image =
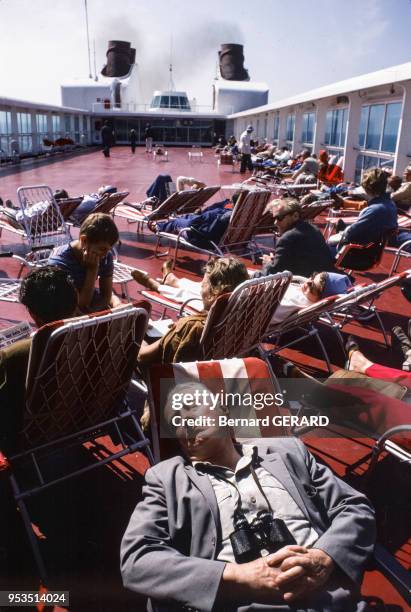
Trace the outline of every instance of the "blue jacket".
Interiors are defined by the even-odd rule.
[[[202,213],[196,214],[197,213],[188,214],[157,223],[157,230],[169,233],[177,233],[184,228],[190,228],[187,234],[188,239],[195,245],[201,248],[211,248],[210,240],[218,244],[228,226],[232,211],[226,208],[229,201],[224,199],[224,201],[215,203],[206,208]]]
[[[344,231],[342,241],[344,243],[365,244],[377,241],[388,232],[397,228],[397,209],[395,204],[391,199],[387,193],[384,196],[371,199],[366,208],[362,210],[356,222]]]

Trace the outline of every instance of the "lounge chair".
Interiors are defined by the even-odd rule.
[[[149,441],[140,430],[138,409],[143,407],[129,404],[127,396],[137,357],[147,324],[146,310],[130,307],[93,316],[52,323],[40,328],[35,334],[32,341],[26,385],[26,407],[23,417],[23,423],[16,445],[1,449],[0,468],[9,478],[13,494],[28,535],[42,584],[47,584],[47,572],[25,500],[68,479],[84,474],[100,466],[108,465],[130,453],[145,452],[149,463],[154,463]],[[102,446],[102,436],[110,436],[115,444]],[[66,460],[75,452],[76,463]]]
[[[194,244],[188,239],[187,234],[191,228],[184,228],[177,234],[173,234],[165,232],[157,232],[157,242],[155,254],[159,256],[158,250],[162,239],[167,239],[170,243],[175,243],[175,247],[173,261],[173,265],[175,265],[180,245],[205,254],[222,256],[227,253],[231,253],[239,255],[253,254],[253,257],[258,250],[253,239],[266,206],[270,197],[270,192],[267,190],[259,190],[257,191],[245,191],[241,193],[233,209],[228,226],[226,230],[218,244],[209,240],[209,248],[203,248]],[[168,255],[168,251],[161,253],[161,255]]]
[[[22,215],[21,221],[9,221],[4,218],[0,218],[0,237],[4,229],[20,237],[23,241],[27,243],[29,253],[39,248],[49,248],[59,246],[66,243],[70,240],[70,230],[63,217],[59,207],[50,188],[44,184],[39,186],[19,187],[17,192],[20,208]],[[39,210],[35,211],[34,205],[39,205]]]
[[[197,190],[189,190],[177,192],[173,192],[170,196],[155,209],[131,204],[124,203],[116,206],[114,210],[114,216],[126,219],[128,223],[137,223],[137,232],[139,232],[142,226],[148,223],[167,219],[173,216],[190,213],[200,208],[213,196],[219,191],[220,186],[211,186]]]

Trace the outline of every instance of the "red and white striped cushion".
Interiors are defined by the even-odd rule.
[[[253,357],[241,359],[237,358],[199,362],[179,363],[160,366],[153,366],[150,370],[150,377],[156,413],[159,414],[161,405],[166,398],[161,398],[161,382],[167,380],[169,389],[170,382],[177,384],[189,382],[200,382],[213,393],[218,393],[222,391],[226,393],[243,393],[251,394],[262,393],[275,395],[279,391],[275,387],[269,367],[263,360]],[[251,437],[271,437],[286,436],[290,433],[287,427],[274,426],[271,420],[274,415],[288,414],[287,410],[280,409],[274,405],[267,405],[259,410],[252,410],[249,416],[261,418],[269,416],[270,425],[266,427],[256,428]],[[241,437],[241,430],[236,430],[237,437]],[[237,413],[229,416],[239,416]],[[250,437],[251,430],[247,436]]]

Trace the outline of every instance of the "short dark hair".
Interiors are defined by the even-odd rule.
[[[47,265],[33,270],[23,279],[20,288],[19,297],[19,301],[36,317],[44,323],[48,323],[73,316],[78,300],[77,292],[73,281],[66,271],[56,266]]]
[[[85,236],[89,242],[93,243],[102,242],[106,242],[111,245],[114,245],[119,239],[119,233],[116,225],[109,215],[102,213],[95,213],[88,215],[81,225],[79,234]]]

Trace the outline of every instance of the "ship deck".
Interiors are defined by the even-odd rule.
[[[143,609],[143,601],[137,602],[136,597],[123,589],[119,572],[119,543],[132,510],[139,499],[147,462],[139,453],[122,459],[110,468],[102,468],[69,484],[63,483],[32,502],[32,511],[55,589],[70,590],[72,609],[91,610],[116,610]],[[0,197],[16,201],[16,188],[22,185],[48,184],[53,190],[63,188],[72,196],[95,191],[101,185],[115,184],[119,191],[130,191],[128,201],[139,201],[145,197],[145,190],[157,174],[170,174],[174,180],[179,175],[193,176],[210,185],[229,185],[240,180],[240,176],[229,168],[218,168],[212,150],[205,150],[202,162],[190,162],[187,155],[188,149],[170,149],[168,163],[154,161],[139,147],[133,156],[128,147],[115,147],[107,160],[98,149],[65,159],[55,158],[0,170]],[[407,570],[411,569],[411,540],[409,536],[411,494],[409,469],[388,457],[383,457],[373,478],[366,478],[372,440],[351,437],[350,432],[340,431],[331,438],[307,436],[306,441],[310,449],[339,475],[347,479],[357,488],[367,491],[377,508],[379,539],[396,557]],[[7,523],[0,526],[0,571],[2,588],[37,589],[36,576],[26,537],[18,516],[10,509]],[[159,276],[161,262],[153,256],[155,241],[149,231],[137,237],[136,227],[121,220],[118,224],[121,235],[120,260]],[[363,594],[385,604],[390,611],[410,610],[409,604],[381,573],[370,568],[366,575],[362,589]],[[394,365],[392,352],[384,347],[380,331],[371,323],[351,326],[351,331],[358,336],[365,353],[378,363]],[[403,298],[398,287],[386,292],[377,303],[387,329],[396,324],[407,326],[410,315],[409,303]],[[283,354],[318,375],[325,373],[325,365],[312,344],[308,342]],[[176,272],[192,278],[199,278],[204,257],[182,249]],[[0,302],[0,328],[28,318],[27,312],[21,305]],[[369,282],[382,279],[388,274],[392,255],[385,255],[379,267],[359,277]],[[343,367],[343,357],[333,337],[324,335],[334,367]],[[13,277],[16,270],[13,263],[0,258],[0,275]],[[4,233],[0,243],[0,250],[9,250],[16,240],[12,235]],[[133,283],[129,286],[131,297],[139,298],[138,286]],[[231,192],[227,189],[222,195],[227,198]],[[109,440],[102,440],[102,445],[109,444]],[[214,199],[221,199],[221,191]],[[155,307],[152,313],[161,313]]]

